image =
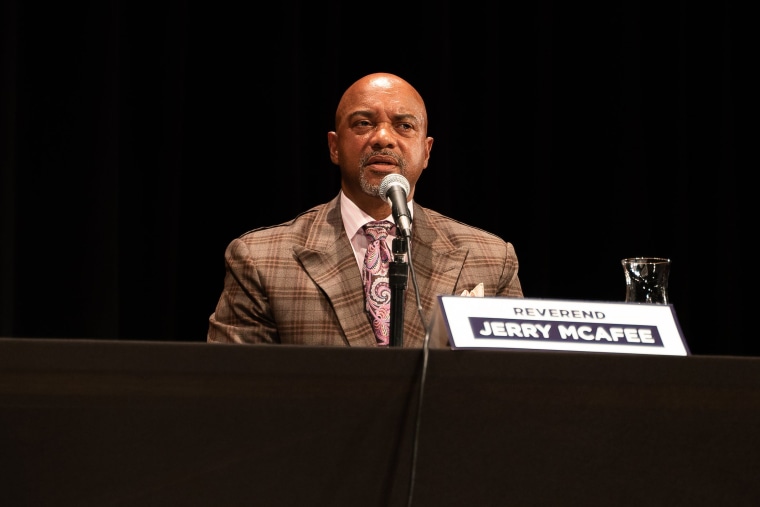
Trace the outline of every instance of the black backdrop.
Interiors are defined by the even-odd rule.
[[[743,267],[750,235],[743,227],[750,190],[738,173],[751,175],[753,161],[745,155],[748,100],[758,90],[746,83],[758,61],[743,25],[750,15],[731,3],[562,2],[387,4],[281,2],[272,4],[185,1],[53,3],[44,7],[8,0],[2,4],[0,242],[0,336],[140,340],[202,341],[223,283],[223,250],[229,240],[249,229],[286,220],[310,206],[333,198],[339,187],[338,171],[329,161],[326,138],[340,93],[356,78],[373,71],[394,72],[409,80],[426,98],[435,145],[415,196],[419,203],[494,232],[516,245],[526,297],[621,301],[624,295],[623,256],[666,256],[673,260],[669,294],[693,354],[760,355],[756,337],[744,324],[754,273]]]

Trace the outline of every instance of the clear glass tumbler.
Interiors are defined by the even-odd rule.
[[[649,257],[635,257],[621,259],[624,270],[626,285],[625,302],[664,304],[669,304],[668,291],[668,284],[671,262],[669,258]]]

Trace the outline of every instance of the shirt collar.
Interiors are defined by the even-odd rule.
[[[356,234],[363,225],[375,219],[362,210],[341,191],[340,190],[340,197],[341,214],[344,227],[349,238]],[[409,201],[409,212],[413,220],[413,201]],[[396,224],[391,213],[384,219],[394,224]]]

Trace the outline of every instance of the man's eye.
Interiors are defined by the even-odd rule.
[[[397,129],[401,131],[407,132],[413,130],[413,126],[411,124],[407,123],[402,123],[397,125]]]
[[[372,123],[367,120],[359,120],[361,121],[357,121],[354,126],[357,127],[370,127]]]

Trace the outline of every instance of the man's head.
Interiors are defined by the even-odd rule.
[[[390,214],[389,205],[378,196],[377,189],[383,178],[389,174],[397,173],[406,177],[410,184],[409,199],[413,196],[416,183],[422,172],[427,166],[434,138],[427,136],[427,113],[423,99],[409,83],[397,76],[385,73],[376,73],[365,76],[354,83],[344,92],[336,110],[335,131],[328,132],[328,145],[332,162],[340,167],[342,191],[363,210],[378,219]]]

